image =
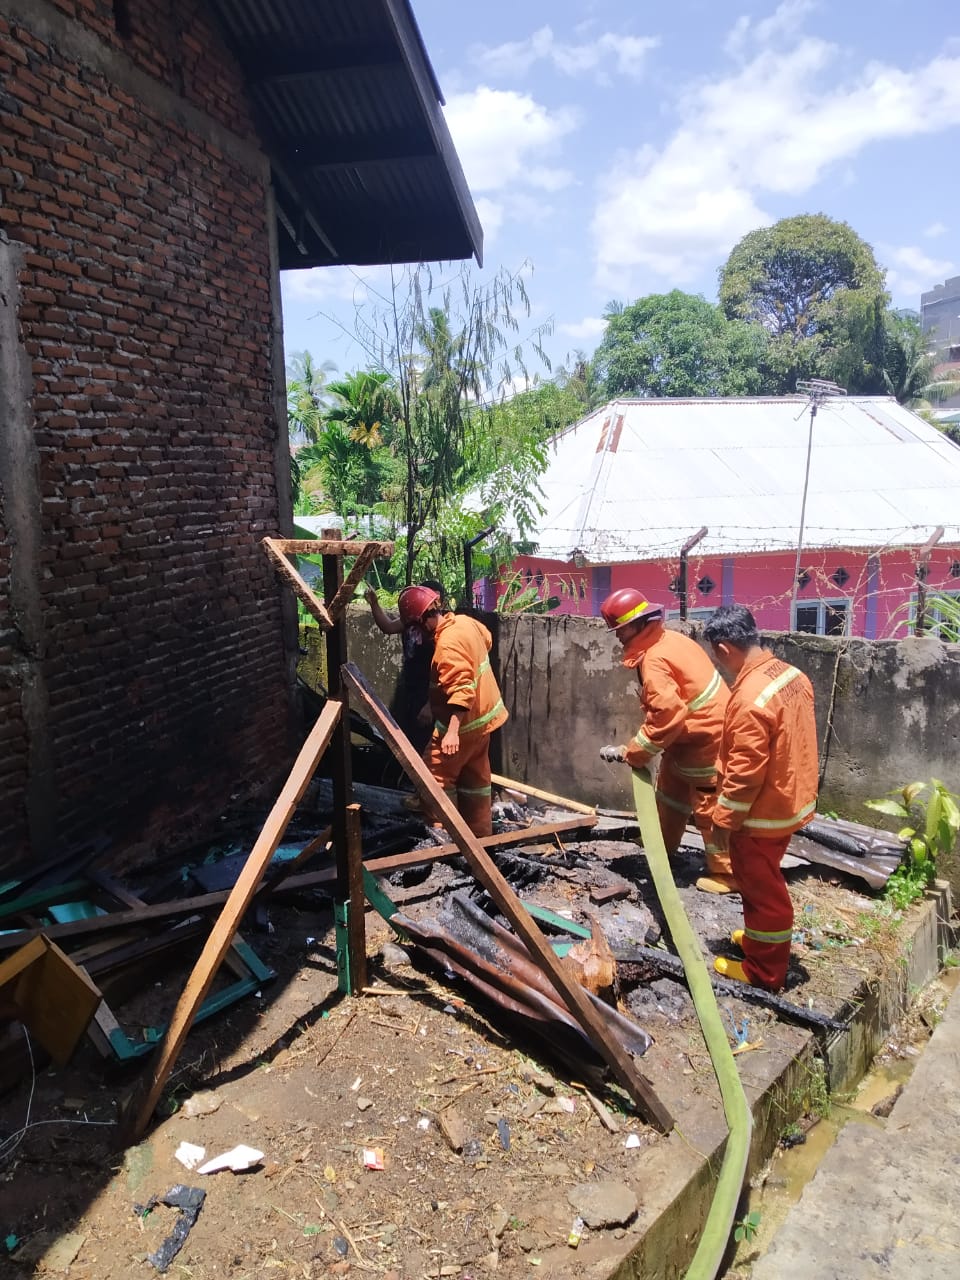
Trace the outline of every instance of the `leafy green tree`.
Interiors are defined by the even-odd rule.
[[[913,311],[896,311],[887,313],[882,375],[887,391],[901,403],[926,417],[930,415],[934,405],[960,393],[960,379],[952,374],[936,374],[938,358],[922,331],[919,317]]]
[[[287,365],[287,404],[288,426],[291,441],[294,445],[318,439],[325,409],[329,401],[329,388],[326,384],[328,375],[337,368],[330,360],[318,364],[308,350],[292,354]]]
[[[523,273],[502,270],[484,284],[477,284],[466,266],[451,280],[437,286],[431,266],[422,263],[392,276],[388,304],[358,312],[355,336],[368,353],[372,366],[391,377],[397,406],[388,445],[403,478],[396,516],[404,531],[404,581],[412,582],[421,542],[448,537],[434,530],[453,502],[460,503],[465,490],[497,462],[488,437],[489,422],[479,406],[497,399],[516,376],[527,377],[527,355],[532,350],[546,362],[541,343],[545,326],[535,326],[522,337],[519,320],[531,311]]]
[[[868,393],[883,390],[882,372],[885,337],[884,317],[887,300],[882,272],[869,245],[846,224],[820,214],[803,214],[749,233],[735,246],[720,273],[719,302],[727,317],[759,324],[771,338],[766,363],[773,390],[794,392],[798,378],[820,377],[836,381],[850,391]]]
[[[593,360],[591,374],[592,400],[599,402],[619,396],[694,397],[756,394],[764,390],[762,368],[767,339],[762,327],[727,318],[720,309],[701,297],[676,290],[664,295],[649,295],[617,310],[611,303],[606,310],[607,326]]]

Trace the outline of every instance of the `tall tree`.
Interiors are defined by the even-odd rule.
[[[850,391],[869,392],[882,390],[882,368],[885,337],[884,316],[887,300],[883,275],[870,246],[847,225],[820,214],[804,214],[749,233],[735,246],[720,273],[719,302],[728,318],[758,323],[769,335],[768,366],[776,391],[794,392],[798,378],[822,377],[836,381]]]
[[[761,367],[767,340],[763,329],[740,320],[731,320],[702,297],[675,290],[665,295],[650,295],[618,310],[607,307],[607,325],[593,361],[591,373],[592,399],[597,402],[623,395],[647,397],[723,396],[756,394],[764,389]]]
[[[391,288],[386,304],[358,313],[355,336],[367,352],[373,365],[393,378],[398,409],[390,444],[404,471],[401,521],[405,528],[405,581],[412,580],[420,539],[470,479],[477,453],[485,446],[480,405],[504,392],[516,376],[527,377],[527,357],[532,350],[546,362],[541,343],[546,326],[534,326],[522,336],[519,321],[531,311],[522,270],[515,273],[502,270],[484,284],[477,284],[466,266],[451,281],[437,286],[431,266],[421,264],[391,275]]]
[[[324,411],[329,401],[328,375],[337,368],[331,361],[316,362],[309,351],[293,352],[287,364],[287,410],[289,434],[292,444],[297,445],[317,440],[322,426]]]

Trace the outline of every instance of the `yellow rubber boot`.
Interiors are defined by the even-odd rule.
[[[696,888],[701,891],[717,894],[737,893],[740,889],[732,875],[711,874],[697,879]]]
[[[737,928],[732,931],[730,935],[731,942],[735,945],[742,948],[745,934],[745,930],[742,928]]]
[[[750,981],[741,962],[723,957],[717,957],[714,962],[714,968],[717,973],[724,977],[750,985]]]

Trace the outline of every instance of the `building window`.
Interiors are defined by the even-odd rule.
[[[793,630],[797,632],[820,635],[841,636],[848,634],[849,610],[850,601],[846,600],[821,600],[799,603],[795,606]]]
[[[837,568],[831,576],[831,579],[837,587],[842,589],[849,580],[850,576],[847,570],[841,566]]]
[[[960,591],[937,591],[929,594],[926,598],[924,635],[941,639],[945,643],[960,643]],[[914,632],[917,609],[917,597],[915,593],[911,599],[910,618],[910,631]]]
[[[697,582],[697,590],[704,595],[710,595],[714,590],[717,584],[707,575],[706,575]]]

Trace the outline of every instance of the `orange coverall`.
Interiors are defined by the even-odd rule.
[[[446,614],[440,619],[434,634],[435,647],[431,665],[430,706],[435,728],[422,757],[433,776],[453,800],[473,833],[480,837],[492,834],[491,803],[490,735],[509,718],[488,658],[493,639],[485,626],[469,616]],[[440,748],[452,712],[460,717],[460,746],[455,754],[445,755]]]
[[[779,865],[791,835],[814,817],[818,786],[818,758],[813,688],[807,676],[763,649],[748,658],[734,683],[724,722],[720,756],[722,786],[714,813],[715,826],[731,831],[730,844],[733,869],[742,897],[744,920],[744,970],[752,983],[777,991],[786,983],[794,909]]]
[[[660,755],[656,787],[658,812],[667,852],[674,853],[680,845],[688,817],[692,811],[695,824],[705,841],[707,870],[713,874],[732,874],[729,856],[713,849],[710,840],[717,783],[717,764],[723,720],[730,692],[708,656],[696,642],[679,632],[668,630],[662,622],[653,622],[630,640],[624,651],[623,666],[637,669],[644,717],[636,736],[627,746],[625,760],[634,768],[645,767]]]

